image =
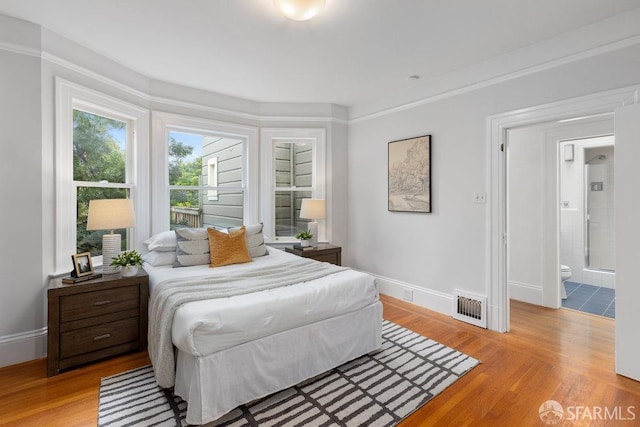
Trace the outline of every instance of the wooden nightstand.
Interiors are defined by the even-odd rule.
[[[330,263],[341,266],[341,247],[325,243],[319,243],[316,247],[309,249],[300,249],[293,247],[289,247],[285,248],[285,251],[302,257],[315,259],[316,260]]]
[[[57,375],[61,370],[134,350],[139,351],[147,348],[147,314],[149,287],[147,273],[141,268],[135,277],[123,277],[119,274],[104,275],[100,278],[75,284],[63,284],[60,279],[52,279],[48,291],[48,329],[47,376]]]

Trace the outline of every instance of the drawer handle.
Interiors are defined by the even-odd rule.
[[[111,334],[107,334],[109,333],[97,336],[96,336],[92,339],[95,341],[97,341],[109,338],[111,337]]]
[[[105,300],[101,301],[98,301],[94,303],[94,306],[98,306],[110,304],[112,302],[109,300]]]

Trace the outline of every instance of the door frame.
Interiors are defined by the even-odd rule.
[[[489,166],[490,198],[487,232],[489,266],[488,271],[489,295],[488,308],[488,324],[490,329],[500,332],[508,332],[510,328],[509,294],[507,280],[507,191],[507,171],[506,164],[507,142],[507,129],[559,120],[563,120],[614,112],[617,107],[639,103],[639,87],[632,86],[523,109],[503,113],[487,117],[487,158]]]

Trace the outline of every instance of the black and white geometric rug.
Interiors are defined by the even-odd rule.
[[[457,351],[388,321],[383,321],[382,336],[382,347],[379,351],[366,355],[291,388],[238,408],[216,422],[206,425],[238,426],[392,426],[419,408],[478,364],[477,360]],[[156,385],[151,367],[147,366],[106,378],[101,380],[98,422],[99,426],[186,426],[186,402],[172,395],[170,390],[162,390]]]

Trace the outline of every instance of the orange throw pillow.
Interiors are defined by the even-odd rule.
[[[240,229],[231,231],[228,234],[211,228],[207,229],[209,239],[210,253],[210,267],[217,267],[227,265],[244,263],[252,261],[247,247],[245,235],[247,231],[243,225]]]

